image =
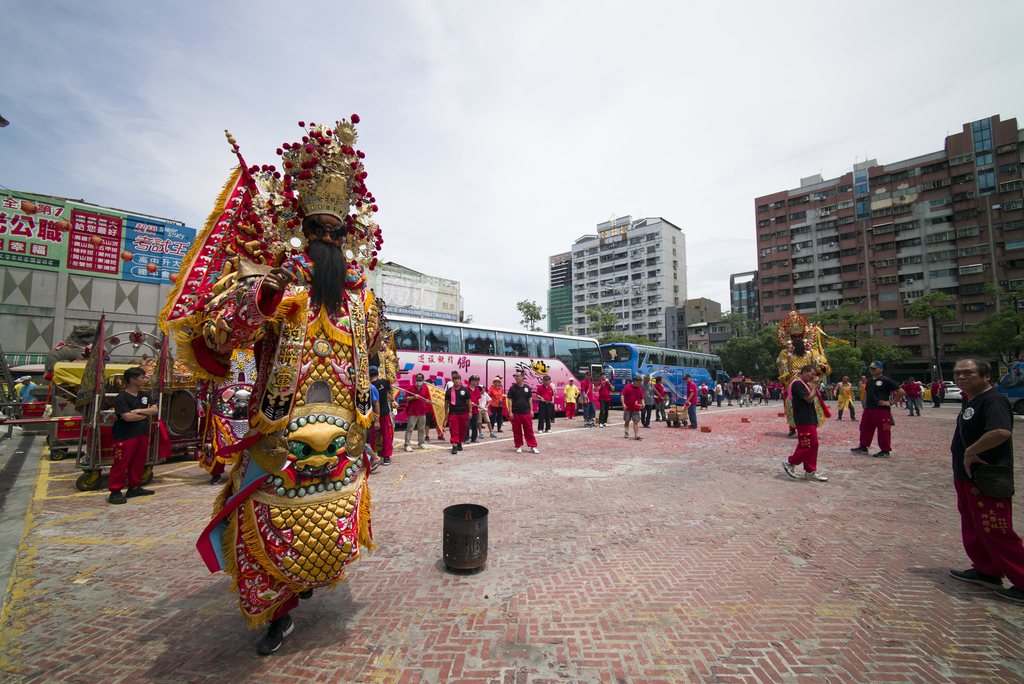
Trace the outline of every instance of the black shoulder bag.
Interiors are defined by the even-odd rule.
[[[978,488],[985,496],[993,498],[1009,498],[1015,495],[1013,467],[1004,465],[976,464],[970,473],[973,477]],[[962,446],[966,451],[967,447],[963,434],[963,428],[960,414],[957,419],[958,427],[958,435]]]

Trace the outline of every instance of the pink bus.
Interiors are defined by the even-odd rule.
[[[412,387],[416,373],[423,373],[426,382],[442,386],[450,380],[451,372],[457,370],[465,383],[471,375],[481,376],[480,386],[486,390],[495,377],[500,377],[506,390],[513,381],[513,373],[521,369],[525,375],[525,383],[532,387],[539,386],[544,375],[550,375],[555,389],[555,412],[564,412],[564,388],[570,379],[575,380],[577,387],[585,371],[592,371],[596,378],[602,371],[601,351],[596,339],[458,323],[442,320],[424,319],[393,315],[388,317],[389,327],[395,334],[395,346],[398,357],[398,388],[404,390]],[[404,403],[400,401],[400,411],[395,420],[405,422]]]

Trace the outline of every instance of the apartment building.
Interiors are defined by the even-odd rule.
[[[760,328],[760,315],[758,279],[758,273],[756,270],[730,275],[730,290],[731,312],[743,314]]]
[[[685,237],[679,227],[660,217],[637,219],[625,216],[598,224],[596,234],[588,234],[575,241],[572,247],[572,270],[573,330],[576,335],[596,335],[600,333],[585,312],[592,307],[608,306],[618,319],[616,330],[646,337],[651,343],[672,347],[682,343],[685,347],[684,305],[686,298],[686,260]]]
[[[759,259],[760,316],[763,324],[778,322],[792,309],[808,316],[849,302],[880,313],[884,322],[871,331],[908,350],[913,355],[905,370],[923,375],[931,370],[934,351],[929,321],[905,318],[904,307],[926,293],[938,291],[955,296],[958,320],[941,323],[935,333],[940,358],[944,372],[952,366],[956,342],[995,309],[995,302],[983,292],[986,282],[1012,287],[1024,281],[1024,214],[1021,173],[1021,142],[1024,136],[1015,119],[1002,121],[998,115],[963,125],[962,131],[946,137],[942,149],[898,162],[882,164],[873,159],[857,163],[842,176],[826,181],[819,174],[801,180],[800,187],[757,197],[754,208]]]
[[[571,330],[573,314],[572,295],[572,253],[568,251],[549,257],[549,288],[547,292],[547,331],[554,333],[564,333]]]

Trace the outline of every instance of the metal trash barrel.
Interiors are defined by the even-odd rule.
[[[473,504],[459,504],[447,507],[443,511],[443,562],[447,568],[465,570],[482,567],[487,562],[487,517],[489,512],[486,507]]]

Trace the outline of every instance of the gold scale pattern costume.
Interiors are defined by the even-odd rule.
[[[802,367],[809,364],[819,369],[819,374],[824,376],[832,372],[821,345],[823,334],[819,327],[810,323],[805,317],[791,310],[788,316],[777,325],[777,339],[783,347],[776,361],[780,381],[785,385],[784,396],[784,405],[788,424],[791,429],[796,429],[789,389],[791,384],[799,375]],[[803,335],[804,353],[799,355],[794,347],[793,335]],[[825,420],[820,398],[814,402],[819,426]]]
[[[227,138],[240,162],[185,262],[161,317],[161,326],[176,339],[179,354],[193,373],[219,388],[231,384],[231,363],[240,349],[252,349],[256,374],[248,400],[247,431],[228,435],[216,456],[235,463],[197,547],[210,570],[229,573],[238,592],[240,610],[252,629],[285,613],[297,604],[297,595],[315,587],[332,587],[344,578],[344,567],[373,545],[370,526],[369,455],[365,434],[373,419],[368,370],[372,358],[391,381],[398,366],[380,302],[367,287],[363,271],[376,265],[382,234],[371,218],[377,207],[364,182],[363,153],[355,149],[357,115],[330,126],[310,124],[299,142],[282,145],[282,169],[246,165],[232,136]],[[312,303],[313,263],[307,254],[307,239],[321,240],[304,230],[304,218],[327,214],[340,220],[347,232],[343,239],[325,234],[322,241],[344,251],[342,271],[330,277],[344,280],[344,301],[339,314]],[[283,290],[263,285],[273,269],[284,269],[294,280]]]

